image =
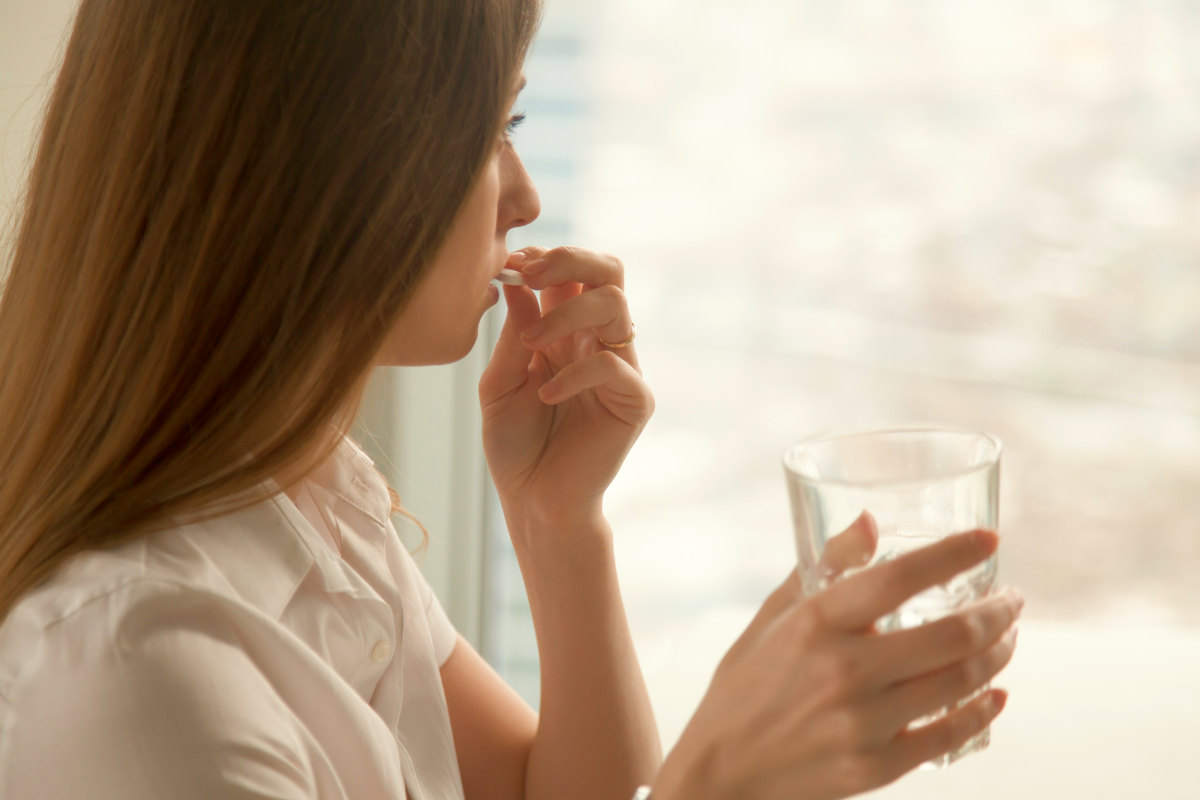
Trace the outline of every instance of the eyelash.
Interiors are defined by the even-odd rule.
[[[510,137],[526,118],[525,112],[511,116],[505,125],[505,139]]]

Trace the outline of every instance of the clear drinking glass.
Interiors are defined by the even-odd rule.
[[[939,427],[904,427],[869,431],[821,435],[793,445],[783,457],[793,519],[800,574],[806,596],[822,590],[830,582],[857,570],[831,575],[823,562],[828,542],[851,525],[866,510],[878,525],[879,540],[865,567],[884,562],[958,532],[980,528],[997,529],[1000,441],[985,434]],[[875,626],[882,632],[915,626],[936,620],[991,593],[995,582],[997,563],[995,554],[988,561],[910,599],[895,612],[880,619]],[[941,768],[972,752],[986,748],[991,738],[987,729],[956,750],[928,764]],[[918,726],[939,718],[945,711],[914,722]]]

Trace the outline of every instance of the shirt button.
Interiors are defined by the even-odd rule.
[[[387,661],[390,657],[392,652],[392,647],[391,643],[385,640],[381,640],[375,644],[371,651],[370,657],[373,662],[380,663]]]

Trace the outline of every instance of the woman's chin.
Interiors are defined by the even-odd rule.
[[[499,288],[490,283],[488,289],[473,309],[459,309],[453,312],[444,312],[440,319],[425,319],[419,323],[413,322],[394,329],[375,360],[375,366],[426,366],[455,363],[471,353],[478,340],[480,325],[489,309],[497,304],[499,297]],[[452,316],[460,317],[462,327],[436,324]]]
[[[430,366],[454,363],[466,357],[473,349],[478,339],[478,322],[473,329],[452,340],[448,337],[436,342],[420,343],[425,346],[395,348],[381,352],[375,362],[375,366],[399,367],[404,366]]]

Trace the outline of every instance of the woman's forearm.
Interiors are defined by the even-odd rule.
[[[616,574],[611,531],[603,521],[555,526],[544,522],[524,523],[512,535],[530,603],[539,652],[541,687],[538,731],[528,759],[525,800],[592,800],[626,800],[640,783],[649,783],[661,764],[661,746],[646,687],[635,654]]]

